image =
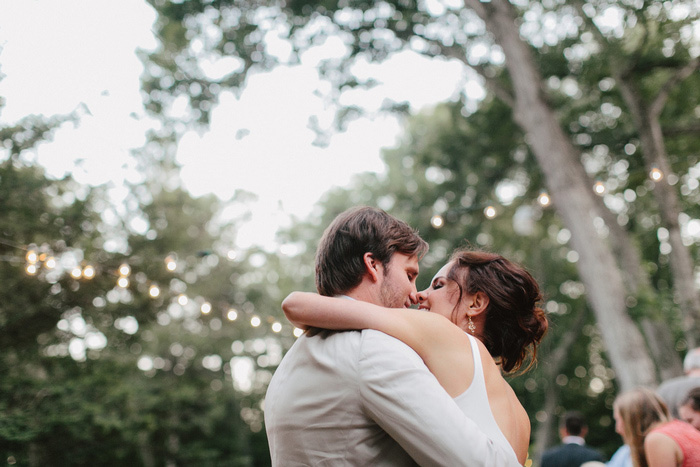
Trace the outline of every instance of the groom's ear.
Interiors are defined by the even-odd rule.
[[[366,252],[363,256],[363,260],[365,267],[365,272],[369,275],[372,282],[377,282],[379,279],[380,270],[379,269],[381,266],[381,262],[377,261],[372,253]]]

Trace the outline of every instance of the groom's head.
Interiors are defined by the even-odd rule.
[[[409,225],[379,209],[368,207],[354,207],[338,215],[325,231],[322,237],[317,251],[315,268],[317,290],[322,295],[331,296],[348,293],[366,283],[368,287],[376,289],[377,303],[385,306],[398,307],[403,306],[408,298],[408,293],[415,293],[415,276],[418,272],[418,259],[428,250],[428,245]],[[412,284],[413,292],[406,292],[405,280],[407,276]]]

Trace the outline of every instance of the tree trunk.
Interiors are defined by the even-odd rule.
[[[672,345],[673,339],[669,328],[666,323],[647,318],[643,318],[641,323],[644,334],[647,340],[648,345],[657,365],[660,375],[662,381],[684,374],[682,364],[677,352]]]
[[[597,210],[591,187],[586,184],[588,178],[581,164],[579,154],[561,128],[553,111],[544,100],[541,91],[541,79],[528,46],[521,40],[512,5],[507,0],[494,0],[489,3],[482,3],[477,0],[465,0],[465,4],[475,10],[504,52],[514,92],[514,119],[528,135],[530,144],[543,172],[557,212],[572,235],[572,245],[580,257],[576,265],[587,291],[586,298],[596,316],[609,356],[622,390],[642,385],[652,385],[657,382],[653,364],[640,331],[627,313],[622,276],[610,247],[596,230],[593,221]]]
[[[652,288],[651,281],[646,271],[642,266],[642,259],[638,248],[627,233],[621,228],[613,214],[604,204],[601,197],[594,197],[598,202],[600,214],[609,230],[609,237],[613,251],[616,255],[623,276],[623,280],[628,290],[632,294],[642,299]],[[641,328],[658,373],[662,380],[678,376],[683,374],[682,364],[674,345],[674,340],[667,323],[655,309],[649,316],[643,319]]]
[[[542,410],[547,414],[547,418],[542,422],[538,423],[533,437],[534,441],[532,456],[539,465],[543,452],[553,444],[557,426],[555,414],[559,399],[560,390],[556,382],[557,377],[561,371],[570,353],[571,348],[581,334],[587,313],[583,308],[579,313],[571,327],[563,334],[556,348],[548,353],[548,357],[543,363],[545,381],[546,380],[544,404]]]
[[[671,173],[660,123],[659,116],[668,90],[664,90],[651,107],[645,104],[631,79],[618,75],[616,77],[624,99],[633,117],[640,139],[646,167],[650,172],[652,168],[659,168],[664,178],[655,182],[653,192],[658,204],[663,226],[668,230],[671,249],[669,256],[675,294],[682,312],[683,332],[689,348],[697,346],[698,324],[700,320],[700,298],[694,284],[694,266],[688,249],[682,242],[679,220],[680,211],[677,196],[673,188],[668,184],[667,177]]]

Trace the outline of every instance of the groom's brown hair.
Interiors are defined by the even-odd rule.
[[[417,231],[404,222],[379,209],[365,206],[361,206],[349,209],[337,216],[325,231],[320,241],[315,261],[316,285],[319,295],[332,296],[348,292],[360,283],[365,272],[363,255],[368,252],[386,268],[392,256],[396,252],[420,258],[428,251],[428,244],[419,236]]]

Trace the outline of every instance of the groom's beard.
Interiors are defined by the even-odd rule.
[[[400,292],[397,288],[393,286],[389,280],[385,280],[382,284],[380,291],[380,298],[382,306],[390,308],[404,308],[406,301],[407,297]]]

